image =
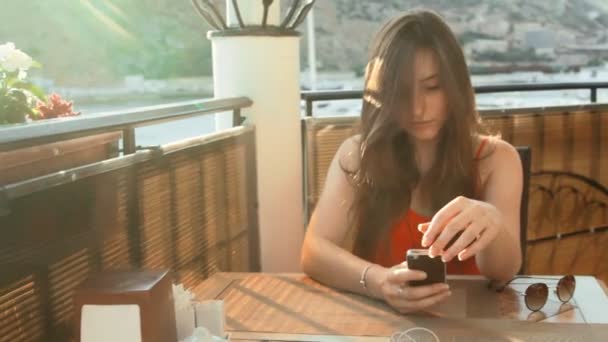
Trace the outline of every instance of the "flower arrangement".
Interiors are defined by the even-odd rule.
[[[0,46],[0,125],[4,124],[21,123],[29,121],[69,116],[80,115],[72,110],[72,102],[63,100],[59,95],[53,94],[47,99],[43,91],[38,87],[27,80],[27,73],[30,68],[42,66],[28,55],[15,47],[13,43],[9,42]]]
[[[38,103],[37,107],[36,107],[38,115],[33,117],[32,120],[48,119],[62,117],[79,115],[81,112],[74,112],[72,108],[73,104],[71,101],[66,101],[62,99],[60,95],[56,94],[51,94],[48,98],[47,103]]]

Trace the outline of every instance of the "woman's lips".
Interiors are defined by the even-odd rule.
[[[427,126],[435,122],[433,121],[435,120],[429,120],[425,121],[413,121],[412,120],[411,125],[415,127],[420,127]]]

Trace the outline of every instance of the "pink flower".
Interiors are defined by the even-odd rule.
[[[47,103],[39,103],[37,108],[40,113],[40,115],[33,118],[35,120],[47,119],[54,118],[62,117],[75,116],[80,114],[80,112],[74,112],[72,108],[73,104],[71,101],[67,101],[62,99],[60,95],[56,94],[51,94],[48,98]]]

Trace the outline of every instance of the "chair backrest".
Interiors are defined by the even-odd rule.
[[[522,265],[519,274],[525,273],[526,258],[527,238],[528,207],[531,170],[531,148],[528,146],[517,146],[516,148],[519,154],[522,163],[523,177],[523,188],[521,201],[520,218],[520,239],[522,254]]]

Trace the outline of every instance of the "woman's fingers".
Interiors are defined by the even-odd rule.
[[[451,291],[447,290],[445,291],[437,294],[414,302],[412,308],[415,310],[421,310],[428,307],[432,306],[438,303],[451,295]]]
[[[426,222],[428,223],[423,223],[418,225],[418,231],[422,232],[423,234],[427,232],[429,225],[430,227],[430,222]]]
[[[435,240],[439,235],[442,231],[444,226],[453,218],[466,208],[466,206],[469,200],[464,197],[460,196],[450,202],[442,208],[434,215],[426,232],[423,237],[422,242],[422,247],[427,247],[434,243]]]
[[[429,248],[429,256],[436,256],[442,254],[446,248],[448,248],[451,241],[462,231],[466,231],[466,229],[475,219],[475,211],[474,207],[469,207],[462,211],[449,221],[449,222],[444,228]]]
[[[417,270],[411,270],[406,267],[401,268],[396,268],[392,270],[388,277],[389,282],[395,285],[400,286],[410,281],[420,280],[424,280],[427,276],[425,272]]]
[[[406,313],[414,311],[421,310],[434,305],[443,300],[451,295],[451,291],[447,290],[442,290],[429,296],[422,298],[418,300],[412,300],[404,299],[400,298],[395,300],[391,305],[403,313]]]
[[[465,249],[458,253],[458,259],[462,261],[466,260],[480,252],[484,248],[492,241],[493,237],[488,234],[481,234],[479,238],[469,246],[465,248]]]
[[[433,295],[449,290],[449,285],[442,283],[435,284],[420,286],[408,286],[402,293],[402,297],[406,299],[411,301],[415,301],[420,300]]]
[[[450,295],[449,286],[444,283],[438,283],[429,285],[415,286],[409,286],[409,282],[416,280],[423,280],[427,278],[426,272],[416,270],[411,270],[407,268],[407,262],[395,266],[387,272],[385,280],[382,286],[382,295],[386,302],[394,308],[403,313],[424,309],[424,308],[435,304]]]
[[[476,221],[472,222],[466,229],[465,228],[459,238],[445,251],[442,254],[442,262],[448,262],[450,261],[479,238],[481,238],[482,233],[485,227],[481,222]]]

